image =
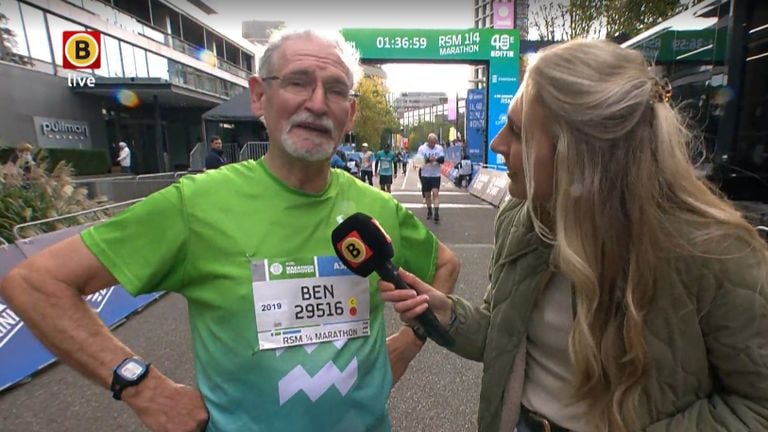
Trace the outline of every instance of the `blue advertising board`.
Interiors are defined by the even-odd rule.
[[[7,305],[4,300],[0,297],[0,365],[0,391],[20,381],[42,368],[55,361],[56,357],[45,348],[36,338],[29,329]],[[127,293],[119,284],[85,297],[87,303],[99,316],[108,327],[113,326],[138,309],[160,296],[160,293],[156,293],[134,297]]]
[[[0,296],[0,392],[55,361],[56,357],[45,348],[31,332],[29,328],[7,304]],[[83,298],[93,311],[97,313],[106,326],[113,327],[120,323],[128,316],[160,296],[162,292],[133,297],[124,290],[121,285],[114,285]],[[4,277],[10,270],[25,259],[39,252],[49,246],[71,236],[76,235],[89,224],[76,226],[26,239],[12,244],[0,247],[0,279]]]
[[[470,158],[473,163],[483,163],[483,153],[485,138],[485,109],[486,105],[485,98],[485,89],[470,89],[467,91],[466,106],[466,141],[468,153]]]
[[[493,139],[506,124],[508,107],[519,87],[519,61],[518,36],[516,32],[514,35],[500,35],[495,44],[502,52],[507,52],[510,46],[514,46],[514,56],[506,57],[491,57],[488,75],[488,85],[487,136],[487,165],[491,168],[506,171],[506,167],[503,156],[493,152],[490,147]]]

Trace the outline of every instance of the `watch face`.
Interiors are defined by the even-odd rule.
[[[129,380],[134,380],[141,375],[144,370],[144,366],[138,363],[133,361],[129,361],[121,367],[119,371],[120,375]]]

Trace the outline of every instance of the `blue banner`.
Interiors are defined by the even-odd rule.
[[[519,33],[515,31],[510,34],[498,34],[490,41],[496,51],[491,51],[491,59],[489,63],[488,79],[487,144],[486,162],[490,168],[506,171],[506,165],[504,165],[504,155],[499,155],[493,152],[490,147],[493,139],[506,124],[508,107],[519,87]]]
[[[485,89],[469,89],[467,93],[466,106],[467,123],[466,124],[466,144],[470,158],[473,163],[484,163],[483,154],[485,135],[485,108],[486,102],[485,93]]]
[[[0,298],[0,366],[0,391],[20,381],[56,360],[54,356],[40,343],[25,324],[7,304],[4,299]],[[156,293],[134,297],[129,294],[119,284],[92,294],[84,298],[89,307],[97,313],[106,326],[112,327],[118,324],[128,316],[159,297],[162,293]],[[71,236],[76,235],[89,224],[86,224],[32,237],[10,245],[0,247],[0,278],[4,277],[11,269],[20,263],[27,257],[34,255],[49,246]]]
[[[29,329],[7,305],[4,300],[0,297],[0,365],[0,391],[20,381],[56,360],[55,356],[46,349],[36,338]],[[110,327],[118,323],[138,309],[159,297],[162,293],[156,293],[134,297],[127,293],[119,284],[88,296],[85,299],[88,304],[99,316],[106,325]]]
[[[517,56],[513,58],[495,59],[490,60],[489,77],[489,96],[488,105],[487,156],[486,162],[490,168],[506,171],[503,156],[493,152],[490,146],[493,139],[506,124],[508,106],[519,88],[519,60]]]

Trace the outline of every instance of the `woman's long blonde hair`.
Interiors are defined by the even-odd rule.
[[[696,177],[688,152],[691,135],[674,109],[660,97],[659,83],[640,53],[609,42],[576,40],[544,49],[529,67],[523,85],[523,155],[528,196],[533,196],[533,139],[531,135],[531,104],[537,104],[545,114],[542,123],[548,128],[555,142],[553,197],[548,207],[554,216],[554,232],[549,232],[541,222],[536,221],[538,233],[554,242],[554,263],[574,283],[577,311],[569,346],[574,365],[574,399],[586,401],[595,431],[625,432],[637,428],[640,395],[650,367],[644,318],[654,296],[656,274],[670,253],[699,254],[714,242],[736,236],[752,247],[765,248],[757,233],[732,206]]]

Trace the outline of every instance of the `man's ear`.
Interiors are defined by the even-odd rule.
[[[264,110],[265,102],[264,104],[265,90],[264,83],[260,77],[256,75],[252,75],[249,79],[250,103],[251,111],[256,117],[260,117],[264,115]]]
[[[345,133],[351,132],[354,126],[354,122],[356,113],[356,98],[351,101],[350,107],[350,111],[349,116],[347,122],[345,126]]]

